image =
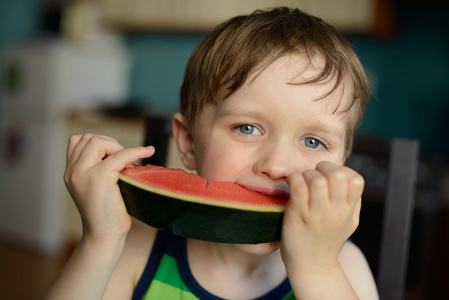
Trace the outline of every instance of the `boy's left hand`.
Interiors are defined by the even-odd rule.
[[[336,267],[338,263],[338,255],[342,246],[355,230],[359,223],[359,218],[364,181],[361,175],[347,167],[328,162],[322,162],[317,165],[316,169],[303,172],[295,172],[288,176],[287,181],[290,187],[290,199],[285,210],[282,230],[281,251],[284,262],[287,268],[292,267],[303,270],[323,270]]]

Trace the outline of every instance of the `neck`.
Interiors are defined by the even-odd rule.
[[[223,244],[206,242],[195,240],[188,240],[187,247],[187,253],[192,272],[195,278],[202,286],[218,296],[229,298],[238,297],[253,298],[262,295],[278,286],[286,277],[286,271],[276,244],[246,245]],[[242,292],[249,293],[242,296]]]

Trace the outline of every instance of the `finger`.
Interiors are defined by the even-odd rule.
[[[360,174],[355,171],[351,169],[346,167],[346,171],[348,179],[348,196],[347,198],[348,204],[353,205],[358,201],[359,201],[363,193],[364,187],[364,179]]]
[[[294,172],[288,176],[286,181],[289,186],[290,192],[290,199],[288,203],[289,210],[303,212],[308,212],[310,207],[309,206],[309,192],[307,184],[304,177],[302,173],[298,172]]]
[[[329,193],[329,200],[333,203],[339,203],[346,204],[346,200],[348,195],[348,176],[347,172],[346,167],[340,166],[330,162],[320,162],[316,167],[317,171],[324,175],[327,180]]]
[[[361,208],[362,203],[362,199],[360,197],[356,202],[354,207],[353,218],[353,224],[354,228],[357,228],[359,224]]]
[[[82,164],[87,165],[92,165],[96,164],[100,162],[112,154],[116,152],[120,151],[125,148],[115,140],[111,138],[97,135],[92,136],[86,136],[86,138],[83,137],[75,148],[73,157]]]
[[[69,139],[66,154],[66,163],[68,163],[72,157],[75,146],[78,144],[82,136],[83,135],[71,135]]]
[[[76,136],[75,135],[75,139],[79,140],[77,142],[73,148],[72,152],[70,156],[70,160],[73,162],[78,160],[83,152],[87,145],[93,141],[91,140],[98,142],[101,140],[109,141],[114,142],[118,144],[118,142],[114,139],[107,136],[102,135],[98,135],[87,133],[82,135]]]
[[[155,152],[154,146],[149,146],[147,147],[137,147],[125,149],[114,153],[106,158],[103,163],[102,167],[111,171],[116,172],[123,170],[125,167],[129,167],[131,163],[139,159],[151,157]]]
[[[309,191],[310,210],[322,210],[328,207],[330,203],[328,194],[329,195],[327,179],[319,171],[315,170],[308,170],[303,173],[304,177],[308,187]]]

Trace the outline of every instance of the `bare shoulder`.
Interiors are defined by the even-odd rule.
[[[343,246],[339,255],[339,261],[347,277],[360,299],[379,299],[376,284],[370,268],[364,255],[360,249],[353,243],[348,241]]]
[[[118,263],[115,268],[108,285],[104,299],[130,299],[135,288],[143,272],[152,249],[157,232],[155,228],[149,226],[135,219],[133,219],[132,227],[127,237],[123,252]]]

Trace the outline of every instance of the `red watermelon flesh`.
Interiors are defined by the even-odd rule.
[[[211,180],[209,182],[204,178],[195,174],[186,172],[180,169],[173,169],[151,165],[141,166],[134,165],[121,171],[120,179],[150,192],[185,201],[198,203],[222,207],[226,207],[244,210],[267,212],[282,212],[285,207],[287,199],[268,195],[249,190],[239,184],[227,182],[222,182]]]

